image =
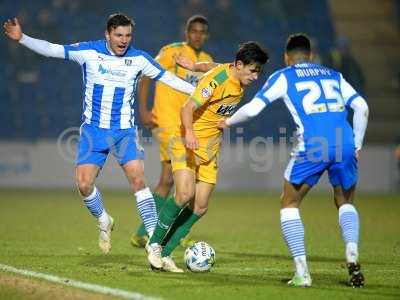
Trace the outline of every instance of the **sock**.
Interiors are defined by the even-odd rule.
[[[296,273],[301,276],[308,272],[308,267],[307,267],[305,250],[304,239],[304,229],[299,212],[299,208],[285,208],[280,210],[281,220],[281,227],[284,239],[293,257],[296,268]]]
[[[165,198],[161,196],[156,193],[153,193],[153,196],[155,201],[156,209],[157,213],[159,213],[167,198]],[[143,223],[141,223],[136,232],[136,235],[139,236],[145,236],[147,233],[145,227]]]
[[[176,204],[174,197],[168,198],[160,212],[157,224],[153,235],[150,240],[150,244],[155,243],[161,244],[171,226],[177,217],[182,208]]]
[[[95,187],[94,186],[93,192],[87,197],[83,199],[85,205],[93,216],[97,218],[101,223],[107,221],[108,221],[108,215],[105,210],[103,206],[103,203],[100,191]]]
[[[167,236],[164,240],[168,241],[162,251],[162,257],[170,256],[172,252],[176,249],[182,239],[188,235],[190,231],[193,226],[201,217],[193,212],[189,207],[185,207],[181,212],[172,226]]]
[[[166,200],[168,199],[168,196],[164,197],[163,197],[156,193],[153,194],[156,206],[157,212],[159,212],[164,205]]]
[[[147,187],[135,193],[137,204],[137,208],[140,216],[144,225],[146,231],[149,236],[152,236],[154,230],[157,222],[157,213],[154,199],[150,189]]]
[[[346,245],[346,259],[348,263],[356,263],[358,260],[358,251],[359,229],[359,217],[356,209],[353,205],[349,204],[345,204],[339,207],[339,224],[341,228],[342,234],[343,239]]]

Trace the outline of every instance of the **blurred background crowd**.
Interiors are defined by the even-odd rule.
[[[344,76],[368,101],[371,113],[366,143],[395,144],[400,134],[400,89],[399,85],[400,77],[399,0],[357,0],[353,1],[301,0],[254,0],[250,1],[230,0],[192,0],[150,1],[59,0],[11,1],[7,0],[0,5],[0,13],[3,18],[18,16],[26,34],[60,44],[66,44],[103,38],[106,18],[113,12],[122,12],[132,17],[136,23],[133,45],[155,56],[163,45],[182,40],[185,21],[193,14],[204,14],[210,21],[210,39],[204,48],[219,62],[231,61],[240,42],[255,40],[262,44],[270,52],[270,61],[259,81],[247,91],[244,103],[250,98],[274,70],[283,67],[283,48],[287,36],[294,32],[305,32],[312,38],[316,62],[325,64],[342,72]],[[26,140],[51,139],[56,138],[66,128],[80,124],[82,94],[79,67],[75,64],[42,57],[2,37],[0,41],[0,58],[2,69],[0,75],[1,119],[0,140]],[[283,103],[277,102],[240,133],[247,141],[256,136],[278,136],[280,127],[286,127],[289,133],[293,131],[294,126]]]

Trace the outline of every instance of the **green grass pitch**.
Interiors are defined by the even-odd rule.
[[[353,289],[346,286],[347,274],[344,261],[344,249],[337,221],[337,212],[330,193],[312,193],[304,200],[301,211],[306,233],[306,248],[314,286],[308,289],[288,288],[285,282],[292,276],[293,266],[287,249],[281,236],[279,218],[279,195],[256,193],[216,193],[212,198],[208,214],[194,227],[191,234],[193,238],[206,241],[216,249],[216,263],[211,272],[202,274],[187,272],[180,274],[150,272],[143,249],[132,248],[129,243],[129,236],[138,223],[134,197],[127,192],[104,191],[103,195],[106,207],[116,221],[116,228],[113,234],[113,247],[109,255],[101,255],[97,247],[97,234],[96,223],[86,210],[76,192],[59,190],[41,191],[0,190],[0,263],[20,268],[135,292],[166,299],[384,299],[400,299],[400,197],[396,195],[359,195],[356,202],[361,218],[360,258],[366,278],[366,286],[361,289]],[[178,249],[174,254],[178,265],[183,267],[183,249]],[[0,288],[0,299],[12,295],[11,291]]]

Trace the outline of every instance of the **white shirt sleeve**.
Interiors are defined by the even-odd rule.
[[[23,45],[29,49],[41,55],[48,57],[60,58],[64,58],[65,56],[64,46],[62,45],[51,43],[47,41],[43,40],[36,39],[23,34],[21,39],[20,39],[19,43]]]
[[[287,81],[285,76],[281,73],[273,73],[268,79],[262,88],[256,94],[252,101],[242,107],[230,117],[226,120],[226,124],[229,126],[235,125],[246,121],[254,117],[260,113],[267,105],[276,100],[284,96],[287,92]]]
[[[267,104],[269,104],[274,101],[282,97],[287,94],[288,85],[286,77],[283,73],[275,73],[269,77],[267,81],[262,88],[255,96],[261,99]]]
[[[367,126],[368,121],[369,109],[367,104],[365,100],[360,96],[357,96],[351,103],[350,107],[354,110],[353,121],[353,129],[355,146],[358,151],[362,148],[363,142],[364,137]]]
[[[195,89],[195,87],[189,83],[183,80],[178,77],[167,71],[165,71],[161,77],[158,80],[177,90],[186,94],[192,94]]]
[[[246,121],[254,117],[260,113],[266,106],[266,104],[262,99],[255,97],[253,100],[241,107],[241,108],[225,121],[228,126],[230,126],[238,124]]]
[[[345,80],[341,74],[340,75],[340,85],[342,97],[344,101],[345,105],[347,105],[351,104],[351,101],[357,97],[359,96],[359,95],[355,89]]]
[[[194,86],[172,74],[164,69],[149,55],[146,52],[142,51],[143,65],[143,74],[157,81],[158,80],[171,87],[179,91],[187,94],[191,94],[194,90]]]

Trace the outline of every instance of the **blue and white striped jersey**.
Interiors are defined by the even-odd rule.
[[[347,110],[351,104],[359,95],[343,77],[339,72],[333,70],[320,65],[309,63],[303,63],[290,66],[280,70],[271,75],[261,90],[256,94],[255,98],[261,99],[267,105],[276,100],[281,98],[283,99],[297,126],[297,136],[298,138],[297,151],[306,151],[321,143],[327,147],[346,146],[354,147],[354,136],[353,131],[347,119]]]
[[[145,52],[129,46],[127,52],[122,56],[116,56],[111,53],[108,48],[105,40],[98,40],[68,45],[64,45],[65,59],[75,61],[82,67],[84,91],[83,110],[82,120],[85,122],[101,128],[112,129],[122,129],[129,128],[134,126],[134,95],[139,78],[143,74],[157,81],[166,71]]]

